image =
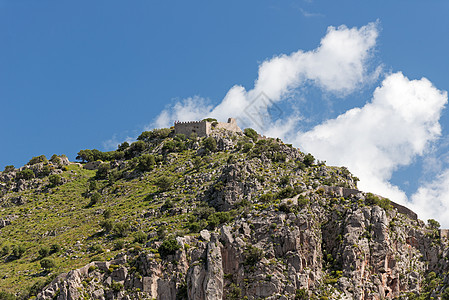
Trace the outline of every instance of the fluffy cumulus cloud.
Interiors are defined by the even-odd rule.
[[[339,116],[335,119],[329,120],[307,132],[298,134],[296,142],[307,151],[332,164],[346,166],[362,180],[358,185],[361,189],[378,193],[405,204],[406,196],[399,188],[389,183],[393,172],[400,166],[409,165],[416,156],[423,155],[432,141],[436,140],[441,135],[441,128],[439,122],[441,112],[447,102],[447,93],[439,91],[427,79],[415,80],[410,80],[401,73],[395,73],[386,77],[381,86],[376,89],[373,95],[372,101],[361,108],[354,108]]]
[[[411,201],[408,205],[411,209],[419,213],[419,217],[424,220],[433,219],[439,220],[443,228],[449,228],[449,169],[441,173],[434,181],[426,183],[418,189],[416,193],[411,196]]]
[[[235,85],[230,89],[221,103],[214,108],[205,105],[204,100],[198,97],[185,100],[177,103],[162,112],[156,120],[155,125],[160,126],[166,126],[176,120],[195,120],[207,116],[225,120],[230,116],[236,117],[241,124],[260,130],[268,130],[264,128],[271,104],[282,100],[298,87],[306,82],[312,83],[329,92],[339,95],[345,95],[367,82],[377,78],[380,69],[370,72],[367,62],[371,56],[378,34],[377,23],[371,23],[360,28],[348,28],[344,26],[336,27],[329,27],[318,48],[312,51],[304,52],[300,50],[289,55],[276,56],[262,63],[259,68],[258,76],[253,89],[247,91],[243,86]]]

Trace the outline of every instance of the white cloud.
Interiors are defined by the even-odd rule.
[[[415,157],[424,154],[431,142],[436,140],[441,134],[439,120],[441,112],[447,102],[447,93],[439,91],[427,79],[415,80],[409,80],[400,73],[396,73],[387,76],[380,87],[376,88],[371,102],[360,108],[354,108],[339,116],[335,119],[329,120],[307,132],[298,134],[297,143],[306,150],[334,165],[345,165],[357,176],[361,179],[359,186],[363,190],[375,192],[388,197],[397,202],[406,203],[406,194],[388,182],[391,178],[393,171],[399,167],[409,165]]]
[[[310,82],[331,93],[342,96],[347,94],[378,77],[380,68],[371,73],[368,62],[371,56],[378,34],[377,23],[371,23],[360,28],[348,28],[344,25],[337,28],[329,27],[318,48],[312,51],[304,52],[300,50],[289,55],[279,55],[263,62],[259,67],[258,76],[253,89],[247,91],[244,87],[237,85],[233,86],[222,101],[213,109],[205,104],[203,99],[197,97],[184,100],[165,110],[159,115],[154,125],[159,126],[166,126],[177,120],[196,120],[208,116],[222,120],[226,120],[229,116],[233,116],[241,123],[264,132],[266,122],[265,118],[268,114],[267,108],[272,104],[257,100],[261,94],[265,94],[271,101],[277,102],[282,100],[305,82]],[[248,110],[259,114],[249,116]]]
[[[418,189],[416,193],[412,195],[411,202],[408,206],[413,210],[419,213],[419,217],[424,220],[433,219],[439,220],[443,228],[449,228],[449,170],[446,170],[439,175],[434,181],[426,183]]]
[[[157,118],[152,127],[148,126],[145,130],[150,130],[154,128],[160,128],[173,126],[172,125],[174,121],[183,121],[198,120],[203,118],[209,114],[212,108],[211,104],[208,104],[207,100],[198,96],[194,96],[183,100],[168,108],[162,111]]]

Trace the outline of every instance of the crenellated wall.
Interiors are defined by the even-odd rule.
[[[174,125],[175,130],[175,134],[183,134],[189,137],[192,133],[196,133],[200,137],[209,136],[211,130],[215,128],[217,129],[221,128],[235,132],[243,132],[238,126],[235,119],[229,118],[227,123],[219,122],[216,123],[214,127],[212,122],[202,121],[179,122],[175,122]]]

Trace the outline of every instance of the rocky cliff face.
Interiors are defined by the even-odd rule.
[[[329,167],[279,140],[232,133],[219,129],[206,138],[176,136],[167,129],[142,133],[143,138],[119,151],[108,153],[82,151],[87,162],[93,154],[109,161],[97,165],[97,175],[87,178],[94,170],[83,173],[77,165],[67,174],[62,167],[49,169],[42,175],[43,164],[28,166],[34,173],[31,179],[22,180],[18,173],[24,169],[7,171],[0,175],[4,195],[0,204],[6,209],[11,206],[31,207],[31,201],[43,201],[52,194],[73,195],[77,182],[83,180],[87,190],[74,198],[91,197],[91,201],[77,207],[73,204],[56,215],[61,218],[73,216],[76,210],[88,217],[95,231],[60,254],[57,258],[67,263],[68,259],[88,258],[94,260],[92,247],[101,243],[107,247],[104,252],[114,253],[115,258],[108,261],[93,261],[81,268],[60,274],[37,294],[37,299],[208,299],[426,299],[449,299],[448,254],[447,233],[441,234],[435,223],[425,224],[411,211],[384,198],[357,190],[357,179],[344,167]],[[26,222],[24,209],[3,215],[0,221],[0,229],[11,228],[15,222]],[[52,172],[70,180],[71,190],[64,190],[65,181],[52,188],[47,177]],[[76,235],[78,230],[66,222],[66,229]],[[110,216],[106,217],[107,209],[121,227],[116,228]],[[126,230],[141,234],[132,241]],[[116,250],[112,243],[119,238],[122,244]],[[92,201],[94,193],[102,200]],[[37,255],[30,255],[27,260],[36,259]],[[30,193],[20,193],[23,187]],[[129,213],[121,214],[125,206]]]
[[[78,299],[84,297],[92,299],[302,299],[325,297],[329,299],[391,299],[399,297],[413,297],[411,293],[426,293],[426,274],[432,271],[442,275],[447,268],[447,241],[439,239],[433,230],[425,227],[421,221],[414,220],[390,207],[382,208],[377,205],[366,205],[367,195],[353,190],[350,196],[336,198],[334,192],[326,193],[323,187],[284,200],[279,206],[249,211],[231,224],[222,226],[213,232],[204,230],[197,236],[176,237],[179,250],[163,258],[154,249],[158,249],[160,242],[147,244],[150,250],[138,253],[130,252],[110,262],[94,262],[80,269],[59,276],[39,295],[37,299]],[[437,284],[431,292],[436,296],[444,292],[445,284]]]

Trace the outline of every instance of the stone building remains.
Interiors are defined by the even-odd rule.
[[[237,132],[242,132],[234,118],[229,118],[227,123],[221,122],[210,122],[205,120],[201,121],[181,122],[175,122],[174,124],[175,134],[183,134],[189,137],[192,133],[196,133],[198,137],[202,137],[209,136],[213,129],[218,129],[222,128],[230,131]]]

